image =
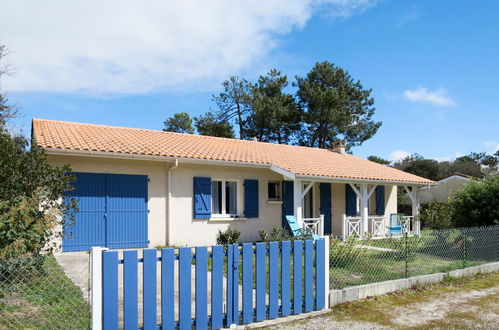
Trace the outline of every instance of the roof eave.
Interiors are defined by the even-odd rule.
[[[427,182],[418,182],[408,181],[392,180],[368,179],[350,178],[340,177],[320,176],[296,175],[296,179],[300,179],[314,181],[325,181],[341,183],[357,183],[380,184],[391,184],[395,185],[418,186],[424,186],[435,185],[435,183]]]

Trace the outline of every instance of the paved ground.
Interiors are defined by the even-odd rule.
[[[455,280],[451,283],[442,283],[423,288],[405,291],[346,304],[335,307],[332,313],[295,322],[274,326],[269,329],[409,329],[499,329],[499,273],[486,275],[479,275],[472,279]]]

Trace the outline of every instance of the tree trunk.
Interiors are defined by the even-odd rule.
[[[239,134],[241,141],[244,137],[243,134],[243,130],[242,115],[240,105],[239,103],[236,103],[238,119],[239,123]]]

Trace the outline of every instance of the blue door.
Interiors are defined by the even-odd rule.
[[[81,173],[72,173],[76,178],[76,182],[73,183],[75,190],[71,192],[72,198],[77,198],[79,211],[75,215],[74,223],[64,225],[63,251],[77,251],[88,250],[93,246],[104,246],[110,248],[134,248],[147,247],[148,243],[147,236],[147,220],[148,216],[147,203],[147,176],[138,175]]]

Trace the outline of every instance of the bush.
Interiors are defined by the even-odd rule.
[[[297,239],[291,236],[290,236],[288,231],[287,230],[283,228],[278,226],[274,226],[270,234],[268,233],[264,230],[263,229],[259,231],[260,239],[260,241],[265,242],[270,242],[277,241],[279,242],[284,241],[288,241]],[[309,237],[301,237],[298,239],[307,239],[311,238],[311,236]]]
[[[463,190],[459,191],[450,202],[454,224],[456,227],[489,226],[499,224],[499,175],[490,179],[472,182],[466,185]]]
[[[241,234],[241,232],[235,229],[228,228],[223,232],[219,229],[216,240],[217,245],[237,244],[239,238]]]
[[[69,181],[73,178],[65,173],[71,169],[67,166],[61,167],[54,167],[47,162],[44,150],[33,145],[30,150],[25,149],[25,144],[5,133],[0,131],[0,258],[5,259],[15,257],[35,256],[54,247],[47,244],[59,233],[57,231],[66,223],[72,221],[73,217],[72,211],[76,209],[76,201],[63,201],[63,196],[73,188]]]
[[[444,229],[453,228],[454,226],[452,219],[452,206],[448,203],[440,203],[436,201],[432,201],[421,205],[420,214],[420,220],[423,227],[434,229]]]

